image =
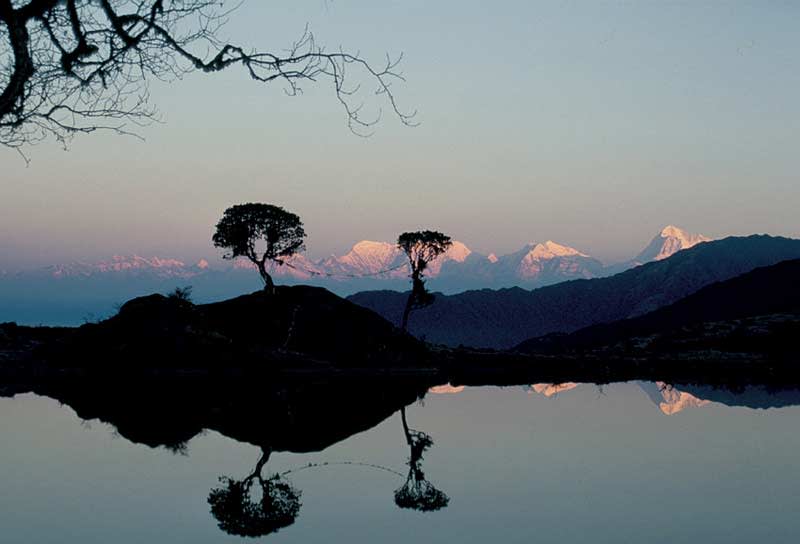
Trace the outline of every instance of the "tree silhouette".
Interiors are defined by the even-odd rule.
[[[219,478],[222,486],[211,490],[208,499],[212,514],[223,531],[234,536],[259,537],[273,533],[294,523],[299,513],[301,505],[300,499],[301,493],[278,473],[266,478],[262,476],[263,469],[269,458],[271,451],[265,448],[252,474],[241,480],[236,480],[226,477]],[[260,497],[254,496],[253,486],[256,482],[260,489]]]
[[[447,494],[438,489],[427,480],[421,466],[423,455],[433,444],[433,439],[426,433],[408,428],[404,407],[400,411],[405,437],[410,449],[410,455],[408,464],[409,470],[405,483],[394,492],[394,499],[398,507],[426,512],[439,510],[448,506],[450,500]]]
[[[404,79],[397,69],[402,55],[376,68],[358,55],[341,50],[328,53],[307,29],[284,53],[258,51],[219,39],[218,34],[228,15],[241,3],[230,0],[0,0],[0,144],[17,149],[50,135],[63,142],[73,134],[105,129],[126,133],[125,121],[141,124],[153,119],[156,113],[149,103],[148,84],[151,80],[171,81],[195,71],[216,73],[238,65],[252,79],[260,83],[283,82],[289,95],[300,94],[302,84],[327,79],[331,84],[336,98],[344,110],[351,130],[368,129],[380,118],[380,110],[368,118],[361,115],[359,84],[347,84],[345,76],[350,67],[375,84],[377,92],[404,124],[412,125],[415,113],[400,112],[391,87],[392,81]]]
[[[268,260],[280,265],[284,264],[284,259],[304,249],[305,234],[301,220],[298,216],[278,206],[259,203],[248,203],[234,206],[227,209],[218,223],[212,239],[215,247],[225,248],[229,251],[222,258],[229,259],[245,257],[255,264],[268,292],[274,292],[274,283],[265,266]],[[263,251],[256,247],[263,244]]]
[[[404,232],[398,238],[397,245],[407,256],[411,269],[412,288],[403,313],[401,324],[402,330],[406,330],[409,316],[412,310],[430,305],[433,301],[433,295],[427,292],[423,277],[428,264],[440,255],[446,252],[452,244],[452,239],[448,236],[436,231],[424,230],[426,231]]]

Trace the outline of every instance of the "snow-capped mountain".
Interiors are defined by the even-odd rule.
[[[30,301],[38,297],[45,304],[56,304],[68,308],[66,299],[106,301],[108,307],[132,296],[170,290],[178,286],[193,285],[198,300],[228,297],[259,288],[260,280],[248,259],[210,263],[205,258],[193,263],[174,258],[130,255],[113,257],[96,262],[75,262],[0,275],[0,295],[6,302],[17,297],[22,306],[33,308]],[[426,275],[431,290],[451,294],[471,289],[518,287],[531,289],[572,279],[608,276],[651,260],[658,260],[709,239],[701,235],[690,234],[672,225],[664,228],[636,258],[618,265],[606,266],[585,252],[551,241],[527,244],[517,251],[506,255],[483,255],[473,251],[462,242],[455,241],[447,252],[429,264]],[[283,265],[272,264],[269,269],[279,283],[304,283],[322,286],[344,296],[360,291],[380,289],[408,290],[408,267],[404,253],[394,243],[364,240],[355,244],[344,255],[315,259],[304,253],[288,258]],[[19,319],[18,309],[0,319]],[[101,313],[92,307],[91,313]]]
[[[394,277],[403,276],[407,273],[400,269],[405,261],[405,254],[393,243],[364,240],[357,243],[344,255],[340,257],[333,255],[319,263],[321,269],[330,274],[344,276],[342,277],[372,275],[387,271],[383,273],[383,277]]]
[[[576,249],[553,242],[549,240],[543,243],[530,243],[517,252],[497,258],[493,266],[497,269],[495,275],[501,282],[513,285],[519,282],[539,286],[555,283],[571,279],[596,277],[603,274],[603,263]]]
[[[711,239],[702,235],[689,233],[673,225],[668,225],[657,235],[652,240],[644,250],[632,260],[638,264],[643,264],[649,262],[662,260],[671,256],[681,250],[691,248],[699,243],[711,241]]]

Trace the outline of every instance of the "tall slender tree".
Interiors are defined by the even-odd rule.
[[[453,243],[450,237],[437,231],[424,230],[426,231],[403,232],[398,238],[397,245],[407,256],[411,271],[410,277],[412,282],[412,288],[405,306],[401,322],[401,330],[407,330],[409,315],[413,309],[421,308],[432,304],[434,297],[425,288],[424,274],[428,264],[448,250]]]

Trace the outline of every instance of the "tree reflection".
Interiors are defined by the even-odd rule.
[[[450,500],[447,494],[433,486],[426,478],[421,465],[423,454],[435,443],[429,434],[409,428],[406,417],[405,408],[401,408],[400,412],[405,436],[410,449],[410,455],[408,464],[409,468],[405,483],[394,492],[394,500],[398,507],[412,509],[424,512],[436,511],[448,506]]]
[[[264,449],[253,473],[242,480],[235,480],[228,477],[220,478],[221,486],[211,490],[208,499],[212,514],[217,521],[219,528],[231,535],[250,537],[260,537],[273,533],[294,523],[299,513],[301,491],[297,489],[281,475],[277,473],[267,478],[263,477],[262,472],[270,456],[271,450]]]

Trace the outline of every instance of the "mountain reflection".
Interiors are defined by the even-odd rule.
[[[542,394],[547,397],[550,397],[562,392],[571,390],[579,386],[581,384],[570,382],[555,384],[550,383],[534,384],[530,386],[531,392]]]
[[[733,407],[737,406],[755,409],[777,408],[789,406],[800,405],[800,390],[792,388],[772,388],[762,385],[746,385],[735,387],[724,387],[696,384],[685,384],[675,385],[660,381],[652,382],[629,382],[638,386],[659,409],[664,415],[673,415],[689,408],[699,408],[715,403]],[[541,383],[524,386],[529,393],[535,393],[550,397],[581,387],[601,387],[595,384],[569,383]]]
[[[639,382],[637,384],[659,408],[666,415],[672,415],[680,412],[688,408],[694,408],[708,405],[711,401],[699,398],[692,394],[678,389],[673,385],[662,382]]]

